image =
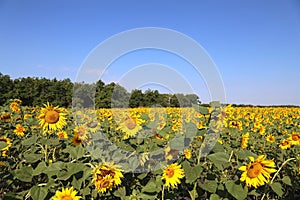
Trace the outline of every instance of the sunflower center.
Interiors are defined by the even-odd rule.
[[[129,119],[127,120],[125,121],[127,122],[125,122],[128,129],[132,130],[136,127],[136,123],[133,121],[135,120]]]
[[[8,140],[5,138],[0,138],[0,141],[6,142],[6,144]]]
[[[102,188],[108,188],[110,185],[110,181],[108,180],[104,180],[103,182],[102,180],[101,187]]]
[[[72,200],[73,198],[69,195],[63,195],[63,197],[62,195],[60,199],[63,200]]]
[[[289,142],[288,141],[284,141],[283,143],[282,141],[282,146],[288,146],[289,144]]]
[[[300,138],[298,135],[292,135],[292,140],[295,141],[299,140]]]
[[[45,121],[50,124],[54,124],[59,121],[59,113],[53,110],[49,110],[51,111],[47,111],[47,113],[45,115]]]
[[[255,178],[260,174],[263,167],[260,163],[252,163],[247,172],[247,176],[250,178]]]
[[[168,178],[172,178],[174,175],[174,169],[168,168],[166,171],[166,175]]]

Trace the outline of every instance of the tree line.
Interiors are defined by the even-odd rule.
[[[194,94],[161,94],[156,90],[151,90],[149,89],[143,92],[142,90],[136,89],[129,92],[122,86],[113,82],[106,84],[101,80],[91,84],[82,82],[80,83],[76,82],[74,83],[69,79],[60,80],[54,79],[25,77],[16,79],[11,79],[9,75],[4,75],[0,72],[0,105],[3,105],[12,99],[22,99],[22,105],[29,106],[43,105],[42,104],[50,101],[53,105],[57,105],[65,107],[70,107],[75,104],[76,106],[102,108],[109,108],[113,107],[117,108],[128,107],[134,108],[135,107],[189,107],[195,104],[201,104],[198,96]]]

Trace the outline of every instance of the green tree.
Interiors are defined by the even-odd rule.
[[[144,106],[144,95],[142,91],[137,89],[135,89],[131,91],[131,93],[129,101],[129,107],[133,108],[137,107],[141,107]]]

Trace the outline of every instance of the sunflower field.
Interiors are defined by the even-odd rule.
[[[94,199],[208,199],[300,199],[300,107],[236,107],[229,105],[221,105],[217,102],[213,102],[208,106],[197,105],[185,108],[155,107],[96,109],[84,109],[64,108],[48,103],[34,107],[22,106],[22,101],[16,98],[0,108],[0,177],[0,199],[65,200]]]

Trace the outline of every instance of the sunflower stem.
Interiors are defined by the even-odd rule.
[[[165,186],[163,184],[162,193],[162,200],[164,200],[164,192]]]
[[[295,160],[297,158],[290,158],[288,159],[283,163],[282,164],[279,169],[278,169],[273,177],[270,182],[270,184],[272,184],[275,178],[281,170],[282,169],[285,164],[286,166],[286,163],[292,160]],[[262,197],[261,200],[263,200],[267,193],[265,192]]]

